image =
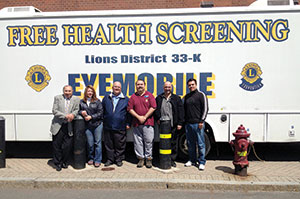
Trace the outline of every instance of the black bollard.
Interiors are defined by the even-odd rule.
[[[0,168],[5,168],[6,166],[6,162],[5,155],[6,157],[5,150],[5,118],[1,116],[0,117]]]
[[[171,136],[172,138],[171,129],[171,125],[170,121],[161,121],[160,124],[160,144],[159,142],[160,153],[159,158],[160,156],[160,168],[163,169],[170,169],[171,167],[171,152],[172,154],[171,145]]]
[[[74,168],[77,169],[81,169],[85,168],[86,162],[86,144],[85,125],[85,121],[82,119],[75,119],[74,122],[74,127],[73,131],[74,135]]]

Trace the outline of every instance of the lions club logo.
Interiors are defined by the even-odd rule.
[[[240,85],[240,87],[248,91],[255,91],[263,87],[263,84],[261,83],[262,79],[260,76],[262,75],[262,73],[261,69],[258,64],[254,63],[249,63],[244,66],[242,71],[241,74],[244,77],[240,80],[242,80],[242,82]]]
[[[28,83],[28,85],[36,91],[39,92],[45,88],[48,85],[51,78],[48,72],[44,66],[38,65],[33,65],[35,66],[31,66],[27,73],[25,79]]]

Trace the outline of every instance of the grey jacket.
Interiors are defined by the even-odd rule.
[[[66,122],[65,116],[66,118],[65,109],[65,99],[62,93],[61,95],[54,96],[54,101],[53,105],[52,112],[54,116],[52,120],[50,131],[53,134],[51,135],[56,135],[60,129],[63,123]],[[74,96],[72,96],[70,100],[70,105],[69,110],[70,108],[70,113],[74,115],[76,117],[78,114],[79,108],[79,104],[80,100],[78,97]]]

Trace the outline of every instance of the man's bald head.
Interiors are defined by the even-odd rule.
[[[165,95],[169,95],[172,91],[172,83],[168,81],[167,80],[164,84],[163,89],[164,89],[164,93]]]
[[[113,92],[114,95],[117,96],[121,93],[122,89],[121,91],[122,86],[120,82],[119,81],[115,81],[113,84],[112,88]]]

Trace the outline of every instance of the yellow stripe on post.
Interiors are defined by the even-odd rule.
[[[160,138],[163,139],[170,139],[172,136],[172,134],[160,134]]]
[[[243,151],[241,152],[237,152],[238,155],[242,157],[248,156],[247,155],[247,151]]]
[[[171,154],[172,151],[170,150],[164,150],[160,149],[160,154],[166,155]]]

